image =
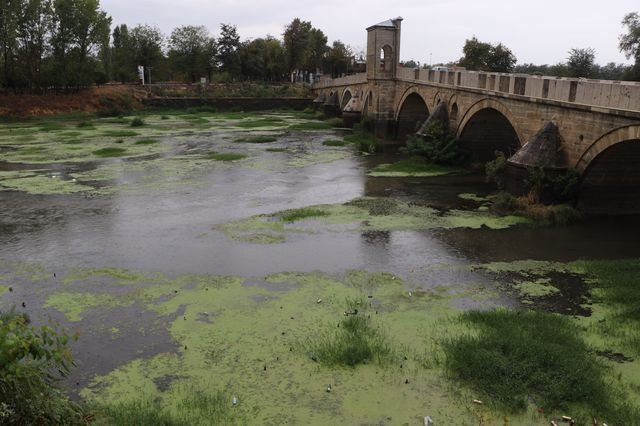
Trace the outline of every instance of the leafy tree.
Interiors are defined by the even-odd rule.
[[[626,15],[621,23],[628,28],[627,33],[620,36],[619,41],[620,39],[619,47],[621,51],[625,53],[627,59],[634,58],[635,64],[632,70],[628,71],[629,77],[635,80],[640,80],[640,16],[637,12],[633,12]]]
[[[333,43],[327,54],[325,64],[325,70],[334,77],[338,77],[340,75],[348,72],[348,68],[352,60],[353,55],[349,47],[342,42],[338,40]]]
[[[174,29],[169,40],[169,57],[176,71],[180,71],[187,76],[189,81],[194,82],[201,76],[207,75],[210,80],[215,60],[216,51],[215,40],[209,34],[205,26],[184,26]]]
[[[316,28],[312,28],[309,33],[308,45],[306,50],[304,68],[311,72],[316,72],[322,68],[323,60],[328,51],[326,35],[320,30]]]
[[[487,64],[489,71],[498,72],[512,72],[517,61],[510,49],[509,49],[501,43],[491,47],[490,54],[487,60]]]
[[[163,48],[164,44],[164,37],[160,30],[156,27],[152,27],[148,25],[138,25],[129,32],[132,54],[133,64],[136,66],[141,65],[145,67],[155,67],[164,60]]]
[[[582,77],[589,78],[594,76],[595,55],[596,53],[593,48],[584,48],[582,49],[574,48],[569,51],[569,56],[567,64],[569,76],[574,77]]]
[[[420,68],[420,64],[414,60],[412,58],[411,60],[403,62],[400,64],[406,68],[411,68],[415,69],[416,68]]]
[[[19,0],[0,0],[0,59],[2,66],[2,75],[3,83],[7,86],[15,86],[14,78],[15,76],[15,56],[17,48],[16,40],[17,32],[17,24],[19,11],[21,6]]]
[[[219,36],[217,44],[217,61],[221,70],[227,72],[232,79],[240,73],[240,58],[238,50],[240,46],[240,38],[236,28],[234,25],[226,24],[221,24],[220,36]]]
[[[464,55],[457,64],[472,70],[499,72],[512,72],[516,63],[516,59],[513,53],[507,47],[500,43],[495,46],[489,43],[481,42],[475,37],[471,39],[466,40],[463,50]]]
[[[90,60],[90,55],[96,53],[96,49],[108,36],[111,20],[104,11],[99,10],[99,0],[54,0],[54,22],[52,34],[52,42],[54,57],[55,80],[58,85],[67,87],[71,85],[80,86],[92,82],[94,62]]]
[[[42,65],[44,56],[48,48],[48,38],[53,26],[52,5],[51,0],[22,0],[17,22],[16,33],[19,52],[18,59],[20,63],[21,73],[24,81],[20,85],[24,87],[37,88],[41,86],[42,82]]]
[[[303,68],[308,46],[309,46],[310,34],[312,27],[311,23],[307,21],[303,21],[296,17],[285,29],[283,36],[284,38],[284,45],[286,56],[286,60],[289,72],[294,70]]]
[[[122,82],[133,81],[136,79],[136,65],[134,59],[134,54],[133,43],[126,24],[123,24],[116,27],[113,31],[112,40],[113,38],[111,58],[112,62],[112,74],[115,79]]]

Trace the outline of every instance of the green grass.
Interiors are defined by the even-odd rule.
[[[131,121],[130,126],[133,127],[141,127],[145,125],[145,124],[144,120],[140,117],[136,117]]]
[[[414,175],[421,176],[437,176],[460,172],[462,170],[453,167],[440,165],[429,162],[422,157],[415,156],[408,159],[401,160],[395,163],[389,164],[382,164],[373,169],[371,173],[373,175],[401,175],[410,176]]]
[[[334,127],[329,123],[321,121],[307,121],[309,122],[304,122],[291,125],[289,128],[293,130],[325,130]]]
[[[269,143],[277,141],[278,138],[273,136],[259,135],[255,135],[257,136],[251,136],[239,138],[235,139],[234,142],[241,143],[257,143],[255,144],[264,143]]]
[[[257,119],[241,121],[235,124],[236,127],[245,128],[275,127],[285,127],[287,123],[283,119],[275,117],[266,117]]]
[[[38,124],[39,130],[42,131],[48,132],[49,131],[58,131],[63,130],[66,128],[63,124],[55,122],[46,122]]]
[[[240,154],[236,153],[219,153],[213,152],[208,154],[204,157],[210,160],[221,161],[235,161],[243,159],[247,157],[247,155]]]
[[[342,118],[336,117],[334,117],[327,120],[326,121],[330,126],[340,128],[340,127],[344,127],[344,122]]]
[[[326,140],[321,143],[325,146],[338,147],[345,146],[349,144],[350,143],[345,140],[340,140],[334,139],[330,140]]]
[[[159,140],[153,139],[142,139],[135,142],[136,145],[150,145],[159,143]]]
[[[222,392],[210,393],[195,391],[186,391],[186,395],[180,398],[172,404],[174,408],[157,400],[146,399],[130,402],[110,405],[95,409],[96,424],[139,426],[168,426],[246,424],[241,407],[234,407],[231,403],[233,397]]]
[[[93,154],[99,157],[105,158],[120,157],[125,155],[126,153],[126,149],[121,148],[107,147],[109,148],[104,148],[94,151],[93,150]]]
[[[386,336],[379,327],[375,326],[367,311],[368,303],[362,299],[346,300],[347,308],[344,313],[350,313],[341,320],[337,328],[334,322],[327,326],[327,330],[313,333],[304,345],[305,350],[310,358],[326,366],[340,366],[353,367],[363,364],[383,364],[394,359],[395,354]]]
[[[446,355],[445,367],[450,377],[469,386],[477,392],[480,397],[498,409],[514,412],[524,411],[530,400],[537,407],[543,407],[545,411],[570,410],[573,416],[586,418],[592,414],[616,424],[626,424],[637,414],[624,405],[624,396],[607,384],[607,368],[591,353],[590,349],[579,336],[581,332],[569,318],[557,315],[532,311],[513,311],[501,309],[493,311],[473,311],[462,314],[460,320],[463,325],[475,328],[479,333],[465,335],[442,342]]]
[[[293,222],[313,217],[320,217],[329,215],[329,213],[323,210],[315,208],[302,208],[298,209],[287,210],[279,213],[278,214],[279,219],[284,222]]]
[[[91,130],[95,129],[95,127],[91,122],[85,121],[81,121],[83,122],[79,122],[76,126],[77,128],[85,130]]]
[[[138,134],[137,132],[130,130],[107,130],[103,132],[103,135],[107,136],[116,137],[128,137],[137,136]]]
[[[380,148],[379,142],[374,136],[367,132],[360,126],[354,126],[352,134],[346,136],[345,140],[350,143],[355,144],[358,149],[362,152],[367,152],[372,153],[377,152]]]

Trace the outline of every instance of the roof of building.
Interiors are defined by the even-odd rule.
[[[367,28],[367,30],[374,28],[380,28],[378,27],[389,28],[394,28],[396,27],[395,22],[398,21],[402,21],[403,19],[402,17],[398,17],[394,19],[391,19],[378,23]]]

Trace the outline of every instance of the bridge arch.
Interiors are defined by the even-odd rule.
[[[640,170],[637,166],[640,162],[640,125],[631,125],[618,128],[606,133],[590,146],[577,163],[576,168],[582,175],[579,197],[579,204],[582,210],[593,213],[608,213],[612,211],[631,213],[640,213]]]
[[[418,125],[422,123],[429,117],[430,113],[427,103],[417,87],[412,86],[404,93],[397,108],[395,117],[397,125],[397,132],[396,134],[398,139],[403,139],[408,135],[416,131]]]
[[[352,89],[350,88],[346,88],[343,92],[340,101],[340,110],[343,110],[348,103],[352,98],[353,96]]]
[[[462,117],[458,116],[459,124],[455,135],[461,142],[462,146],[472,152],[474,157],[479,161],[488,161],[495,158],[495,151],[502,151],[508,156],[516,152],[523,143],[524,138],[510,110],[501,103],[493,99],[485,98],[475,103],[466,111]]]

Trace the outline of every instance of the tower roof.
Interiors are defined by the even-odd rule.
[[[396,28],[396,22],[401,21],[404,19],[402,17],[398,17],[394,19],[393,18],[376,24],[371,26],[366,29],[370,30],[374,28]]]

